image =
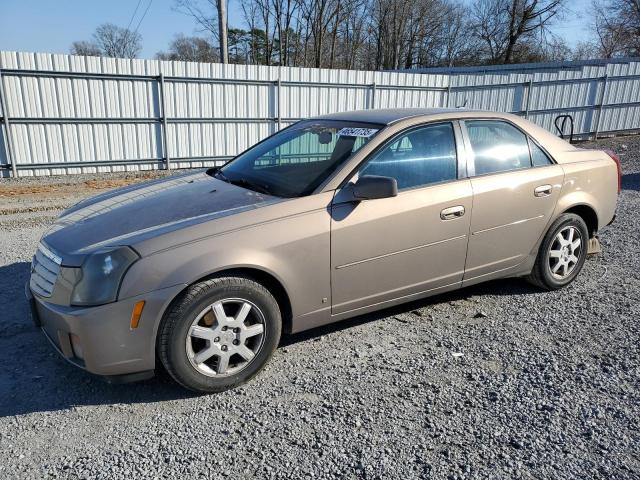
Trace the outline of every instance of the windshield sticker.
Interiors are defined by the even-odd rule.
[[[357,137],[361,137],[368,138],[378,132],[378,129],[364,128],[343,128],[337,132],[337,136]]]

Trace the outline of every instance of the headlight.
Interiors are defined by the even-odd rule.
[[[117,299],[118,292],[123,276],[131,265],[138,259],[138,255],[131,249],[127,247],[114,247],[100,250],[88,256],[82,264],[80,277],[73,289],[71,300],[72,305],[84,306],[93,305],[98,305],[113,302]]]

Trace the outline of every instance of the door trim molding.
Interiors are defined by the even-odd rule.
[[[334,268],[337,270],[357,265],[371,261],[388,257],[432,246],[456,240],[462,239],[467,237],[467,235],[461,235],[454,237],[426,244],[412,247],[405,249],[384,254],[360,260],[337,266]]]
[[[523,219],[519,220],[506,224],[495,226],[473,232],[472,231],[472,235],[477,235],[486,232],[501,228],[521,224],[533,220],[543,218],[546,216],[543,214],[537,216]]]

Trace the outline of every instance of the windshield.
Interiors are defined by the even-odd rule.
[[[371,139],[383,127],[379,125],[354,122],[323,120],[309,120],[300,122],[270,137],[237,157],[214,173],[217,178],[253,190],[280,197],[297,197],[311,194],[333,172]]]

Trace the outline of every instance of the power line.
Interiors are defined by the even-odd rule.
[[[140,5],[142,0],[138,0],[138,2],[134,11],[132,15],[126,28],[127,32],[128,31],[134,19]]]
[[[150,7],[153,2],[153,0],[150,0],[148,5],[138,23],[134,32],[134,35],[137,34],[139,28],[148,11]]]

